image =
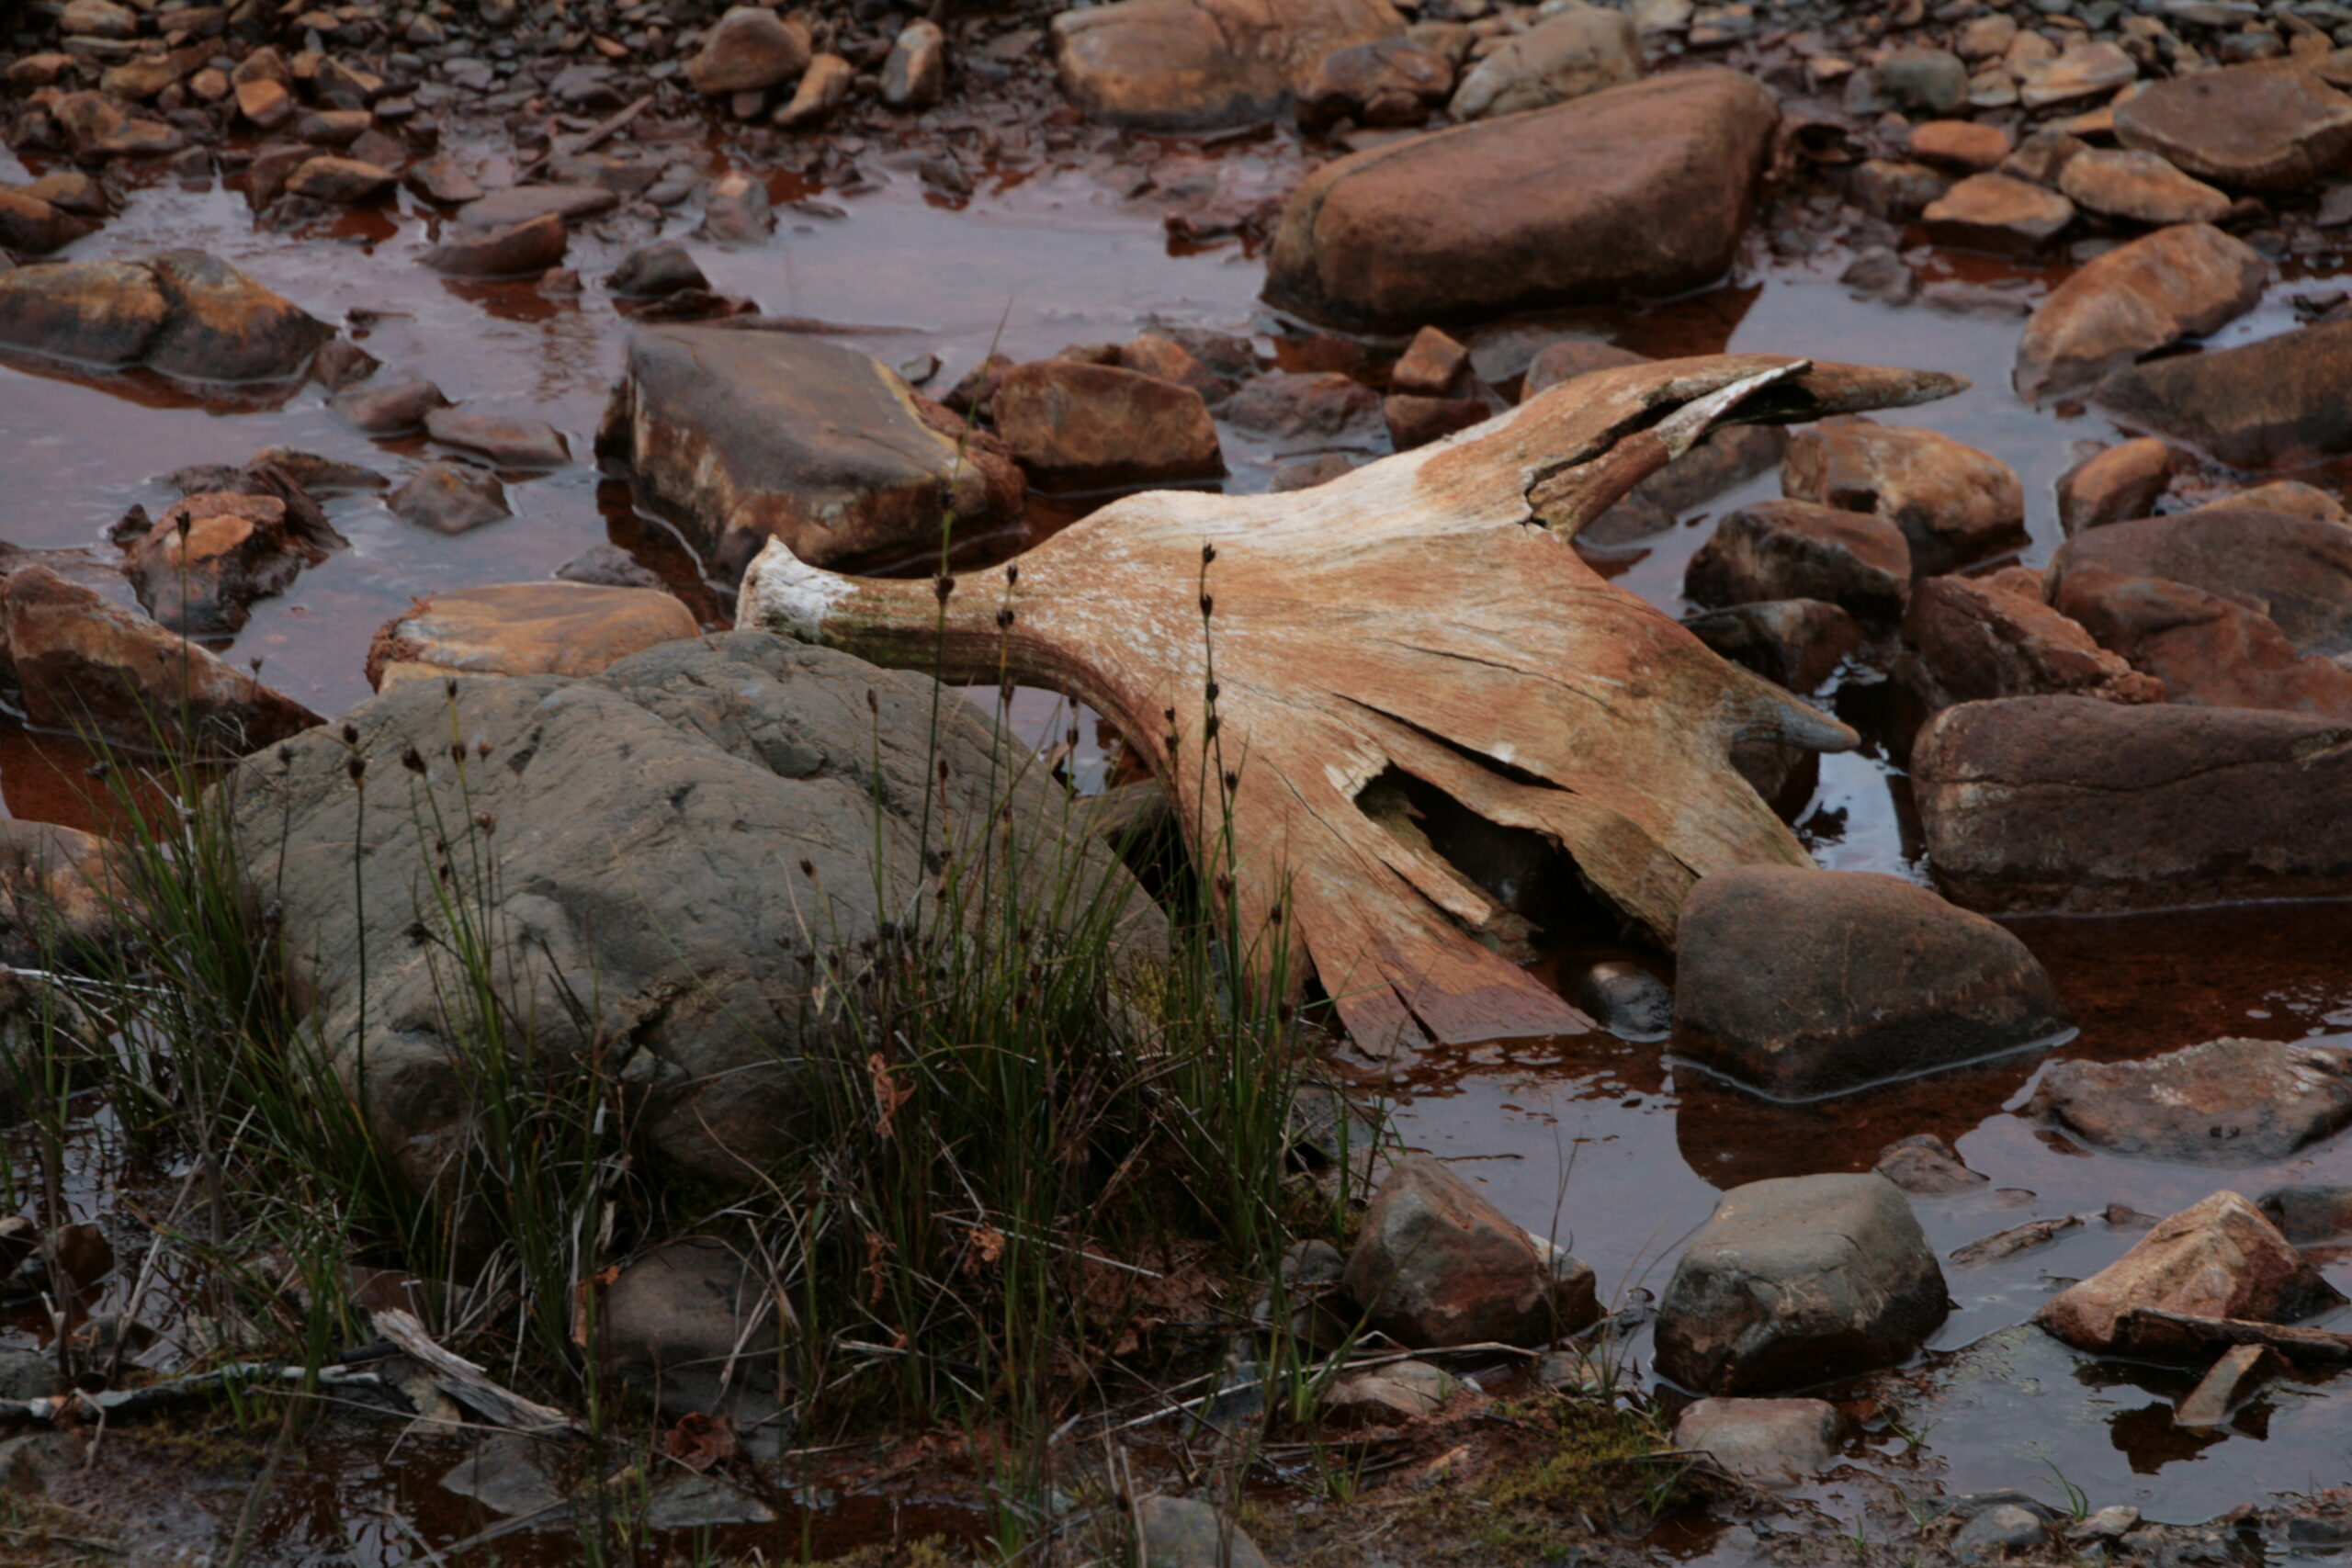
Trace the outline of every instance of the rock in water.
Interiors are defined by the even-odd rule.
[[[460,535],[513,515],[503,487],[494,475],[465,464],[436,460],[424,466],[387,497],[386,503],[399,516],[444,535]]]
[[[2018,939],[1989,919],[1950,906],[1929,890],[1892,875],[1748,864],[1701,878],[1685,900],[1677,942],[1676,1053],[1770,1098],[1795,1100],[1841,1093],[2052,1040],[2068,1029],[2046,973]]]
[[[2092,527],[2152,515],[2171,478],[2176,460],[2173,449],[2154,438],[2140,437],[2100,449],[2068,469],[2056,483],[2056,497],[2062,528],[2070,536]]]
[[[2096,1353],[2131,1353],[2132,1342],[2125,1314],[2133,1307],[2149,1307],[2201,1317],[2271,1322],[2290,1322],[2343,1300],[2286,1239],[2244,1196],[2224,1190],[2158,1224],[2114,1264],[2051,1298],[2035,1314],[2035,1321],[2067,1343]]]
[[[2337,523],[2233,505],[2115,524],[2078,535],[2055,551],[2047,572],[2052,601],[2064,607],[2077,595],[2077,580],[2096,570],[2120,579],[2162,579],[2190,585],[2243,606],[2258,605],[2299,651],[2333,657],[2352,651],[2352,531]]]
[[[1041,479],[1074,487],[1171,482],[1218,477],[1226,471],[1216,427],[1201,393],[1189,388],[1120,367],[1055,359],[1023,366],[1005,375],[990,401],[997,433],[1025,468]]]
[[[1334,325],[1410,327],[1554,302],[1681,292],[1713,280],[1730,264],[1779,115],[1771,96],[1747,76],[1710,68],[1679,73],[1498,120],[1448,130],[1340,159],[1313,173],[1290,200],[1271,249],[1265,297],[1272,304]]]
[[[1697,604],[1722,605],[1789,599],[1822,600],[1860,615],[1892,617],[1900,615],[1910,592],[1911,551],[1903,531],[1893,523],[1865,512],[1842,510],[1802,501],[1765,502],[1730,513],[1693,556],[1686,571],[1685,594]]]
[[[2128,426],[2196,445],[2232,467],[2251,469],[2295,469],[2352,451],[2352,320],[2310,326],[2244,345],[2162,359],[2122,371],[2104,382],[2093,400]]]
[[[639,330],[630,339],[626,375],[607,408],[597,441],[598,456],[631,469],[641,502],[672,519],[722,572],[733,578],[771,537],[781,537],[800,559],[842,566],[927,547],[935,551],[944,517],[952,513],[961,535],[987,534],[1018,517],[1026,489],[1016,466],[992,440],[963,434],[961,423],[871,358],[812,337],[707,327],[666,326]]]
[[[1635,26],[1626,14],[1571,0],[1525,32],[1510,36],[1466,73],[1453,97],[1449,112],[1459,122],[1527,112],[1634,81],[1640,74],[1641,52]]]
[[[277,899],[315,983],[321,1037],[385,1144],[420,1190],[434,1191],[472,1126],[471,1077],[440,1002],[447,978],[410,938],[436,855],[434,833],[417,829],[415,796],[429,792],[449,823],[492,822],[501,871],[483,918],[521,940],[502,1004],[537,1024],[539,1069],[583,1073],[599,1061],[643,1096],[639,1129],[653,1157],[729,1191],[741,1190],[802,1136],[806,1055],[837,1047],[810,992],[826,957],[876,939],[883,919],[933,919],[934,885],[917,835],[927,818],[935,854],[942,824],[996,824],[1006,803],[1023,854],[1044,870],[1076,858],[1125,917],[1120,938],[1143,953],[1165,943],[1158,914],[1104,850],[1080,839],[1057,851],[1065,813],[1044,784],[1024,774],[1006,801],[1004,745],[977,712],[928,680],[760,633],[668,642],[577,682],[542,676],[459,681],[453,699],[435,680],[400,682],[349,712],[368,772],[355,788],[341,735],[322,727],[249,760],[237,774],[235,823],[248,873]],[[451,759],[451,730],[488,745]],[[411,747],[426,761],[423,779],[400,765]],[[364,1037],[358,992],[364,930],[367,985]]]
[[[1335,50],[1404,33],[1404,20],[1385,0],[1116,0],[1114,4],[1061,12],[1052,23],[1054,51],[1063,90],[1093,118],[1143,130],[1179,131],[1229,128],[1270,118],[1291,96],[1306,88],[1317,64]]]
[[[2064,395],[2129,366],[2143,355],[2187,337],[2202,336],[2243,314],[2259,299],[2270,268],[2249,245],[2201,221],[2166,228],[2093,258],[2051,292],[2028,322],[2012,378],[2018,393],[2030,399]]]
[[[673,595],[657,589],[552,581],[491,585],[437,593],[422,600],[379,629],[369,649],[366,674],[378,688],[407,679],[456,675],[594,675],[624,658],[664,642],[695,637],[700,630],[691,612]]]
[[[105,367],[142,365],[183,380],[232,382],[291,379],[303,374],[316,350],[334,335],[332,329],[220,259],[199,251],[181,249],[130,262],[56,263],[23,267],[0,276],[0,345]]]
[[[2227,187],[2269,193],[2297,191],[2338,166],[2352,149],[2352,101],[2308,73],[2255,65],[2185,74],[2152,84],[2115,110],[2115,136],[2127,148],[2156,153],[2188,174]]]
[[[232,634],[245,626],[253,601],[282,592],[301,570],[307,558],[288,534],[286,505],[274,496],[212,492],[187,497],[171,507],[150,531],[130,547],[125,567],[143,606],[166,628],[198,637]]]
[[[2050,694],[2077,694],[2124,703],[2163,702],[2167,694],[2163,681],[2135,670],[2121,657],[2100,647],[2085,626],[2035,597],[1996,591],[1973,579],[1942,575],[1924,581],[1915,592],[1902,631],[1907,650],[1897,667],[1930,710],[1962,702]]]
[[[118,743],[139,748],[153,746],[159,728],[169,743],[213,757],[243,755],[321,722],[318,716],[226,663],[199,646],[137,614],[107,604],[97,592],[36,564],[10,571],[0,584],[0,687],[30,724],[65,733],[87,728]]]
[[[1549,1255],[1462,1179],[1428,1156],[1411,1156],[1396,1161],[1376,1194],[1344,1275],[1345,1288],[1382,1332],[1408,1346],[1430,1347],[1492,1342],[1538,1346],[1598,1319],[1600,1313],[1591,1269],[1558,1254]]]
[[[1753,602],[1685,618],[1684,625],[1715,652],[1797,694],[1810,693],[1821,685],[1861,642],[1861,630],[1852,615],[1838,605],[1813,599],[1798,598]]]
[[[1909,541],[1912,570],[1919,577],[1944,572],[2023,540],[2023,487],[2008,464],[1938,432],[1918,427],[1883,425],[1859,415],[1823,420],[1792,438],[1782,468],[1782,490],[1790,497],[1856,512],[1872,513],[1895,524]]]
[[[2352,893],[2352,727],[2315,716],[2247,709],[2120,705],[2075,696],[2040,696],[1958,705],[1936,716],[1922,730],[1912,755],[1915,794],[1936,880],[1955,899],[1975,909],[2094,911],[2264,898],[2339,897]]]
[[[1941,1270],[1902,1191],[1877,1175],[1820,1175],[1756,1181],[1727,1191],[1680,1261],[1661,1300],[1656,1332],[1656,1371],[1684,1388],[1713,1394],[1770,1394],[1814,1386],[1900,1363],[1914,1354],[1945,1317],[1949,1305]]]
[[[1706,1452],[1726,1470],[1754,1483],[1790,1486],[1818,1472],[1833,1460],[1846,1422],[1837,1407],[1820,1399],[1749,1399],[1708,1397],[1692,1402],[1676,1421],[1671,1444],[1677,1450]]]
[[[2352,1122],[2352,1048],[2312,1043],[2222,1038],[2140,1061],[2117,1063],[2061,1062],[2041,1077],[2027,1112],[2046,1117],[2091,1145],[2128,1155],[2246,1168],[2280,1161]]]

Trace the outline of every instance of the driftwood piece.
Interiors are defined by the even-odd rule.
[[[1501,827],[1535,830],[1571,855],[1583,880],[1633,922],[1669,940],[1687,888],[1709,870],[1751,862],[1807,863],[1798,841],[1730,765],[1732,744],[1759,739],[1837,750],[1855,743],[1849,729],[1707,649],[1668,615],[1597,576],[1570,547],[1574,532],[1721,422],[1806,422],[1830,413],[1927,401],[1966,385],[1957,378],[1747,355],[1646,364],[1576,378],[1474,429],[1301,492],[1244,497],[1153,491],[1119,500],[1038,546],[1000,575],[954,585],[847,578],[808,566],[774,541],[746,573],[737,623],[838,647],[887,665],[930,670],[949,680],[1011,680],[1062,691],[1108,716],[1171,791],[1188,842],[1249,933],[1279,929],[1298,976],[1307,959],[1361,1049],[1379,1055],[1426,1043],[1580,1032],[1589,1020],[1484,942],[1511,925],[1498,901],[1439,855],[1369,814],[1358,798],[1395,769]]]
[[[2111,1353],[2126,1357],[2164,1361],[2200,1362],[2233,1347],[2262,1345],[2297,1362],[2338,1366],[2352,1364],[2352,1334],[2316,1328],[2236,1319],[2211,1318],[2141,1305],[2119,1314]]]
[[[382,1309],[370,1314],[377,1332],[426,1369],[435,1387],[457,1403],[492,1423],[523,1433],[541,1435],[577,1434],[584,1429],[562,1411],[533,1402],[492,1382],[479,1366],[452,1353],[432,1338],[413,1314],[398,1309]]]

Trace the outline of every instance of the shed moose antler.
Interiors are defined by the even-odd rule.
[[[1239,849],[1228,897],[1244,931],[1263,931],[1278,908],[1291,956],[1307,958],[1359,1047],[1377,1055],[1423,1044],[1579,1032],[1589,1020],[1479,939],[1507,919],[1497,901],[1432,850],[1385,827],[1360,797],[1393,767],[1495,824],[1545,835],[1620,913],[1668,940],[1689,886],[1712,869],[1758,861],[1808,864],[1804,849],[1729,762],[1733,742],[1764,738],[1829,751],[1855,744],[1847,728],[1708,649],[1671,617],[1596,575],[1569,544],[1577,529],[1721,422],[1803,422],[1838,412],[1928,401],[1965,386],[1955,378],[1747,354],[1646,364],[1579,377],[1446,442],[1395,456],[1304,492],[1247,496],[1148,491],[1110,504],[1021,556],[994,593],[918,581],[848,578],[808,566],[772,541],[746,573],[737,622],[956,680],[1011,680],[1056,689],[1103,713],[1171,792],[1189,844],[1205,845],[1227,821]],[[1231,783],[1199,763],[1205,738],[1215,739]]]

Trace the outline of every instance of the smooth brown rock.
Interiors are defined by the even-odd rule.
[[[1646,356],[1611,344],[1590,339],[1568,338],[1545,345],[1532,360],[1522,379],[1521,401],[1559,382],[1593,371],[1646,362]]]
[[[943,517],[953,514],[959,533],[985,534],[1018,517],[1025,491],[1020,469],[1001,446],[965,432],[961,423],[871,358],[816,338],[708,327],[664,326],[640,329],[630,339],[627,375],[608,405],[597,443],[599,456],[634,470],[639,499],[675,521],[722,573],[738,574],[770,537],[781,537],[803,561],[838,565],[927,547],[935,551]]]
[[[350,158],[320,155],[304,163],[288,176],[286,189],[296,196],[339,204],[355,204],[377,199],[393,190],[395,176],[383,168]]]
[[[2185,74],[2152,85],[2115,110],[2115,134],[2124,147],[2157,153],[2188,174],[2229,188],[2270,193],[2297,191],[2338,166],[2352,149],[2352,99],[2306,72],[2253,65]]]
[[[855,79],[855,69],[846,59],[833,53],[816,54],[801,76],[791,98],[775,111],[772,121],[780,128],[798,130],[822,124],[845,100]]]
[[[2352,320],[2305,327],[2245,345],[2159,360],[2121,371],[2103,383],[2093,399],[2125,425],[2196,445],[2230,466],[2250,469],[2293,469],[2352,451]]]
[[[474,278],[518,276],[542,272],[562,262],[568,243],[568,232],[562,217],[550,213],[526,221],[484,229],[456,229],[445,231],[444,238],[423,255],[424,265],[452,276]]]
[[[1915,587],[1904,627],[1907,656],[1899,667],[1931,710],[1962,702],[2049,694],[2074,694],[2123,703],[2162,702],[2166,694],[2163,681],[2135,670],[2124,658],[2101,647],[2081,625],[2041,601],[1995,591],[1966,578],[1940,576],[1924,580]]]
[[[2352,522],[2352,512],[2334,496],[2313,485],[2297,480],[2274,480],[2225,495],[2193,509],[2199,511],[2223,509],[2256,510],[2340,524]]]
[[[1685,900],[1677,933],[1675,1054],[1770,1100],[1800,1100],[1849,1093],[1875,1084],[1947,1068],[2052,1040],[2069,1028],[2047,976],[2021,942],[1998,925],[1899,876],[1748,864],[1701,877]]]
[[[181,151],[188,144],[185,134],[173,126],[158,120],[133,118],[104,95],[83,91],[61,97],[51,108],[51,116],[67,138],[77,159],[97,160],[119,156],[159,156]]]
[[[1998,172],[2019,179],[2055,188],[2065,166],[2073,158],[2090,149],[2087,141],[2060,130],[2042,129],[2027,137],[2000,164]]]
[[[2063,530],[2070,536],[2092,527],[2150,515],[2166,488],[2177,462],[2173,448],[2152,437],[2128,439],[2090,455],[2063,474],[2055,486],[2058,513]]]
[[[21,255],[44,255],[98,230],[98,223],[63,210],[21,188],[0,186],[0,246]]]
[[[379,688],[398,680],[454,675],[594,675],[623,658],[664,642],[697,636],[700,629],[686,605],[663,590],[592,585],[571,581],[543,581],[484,586],[433,594],[379,628],[368,652],[367,677]]]
[[[1390,370],[1389,389],[1390,392],[1440,399],[1450,394],[1469,367],[1470,355],[1466,346],[1436,327],[1424,327],[1413,337]]]
[[[2111,525],[2071,538],[2053,554],[2047,574],[2053,604],[2069,597],[2068,581],[2078,570],[2093,566],[2122,576],[2168,579],[2218,594],[2273,619],[2299,650],[2333,656],[2352,651],[2352,529],[2323,520],[2233,505]]]
[[[140,363],[163,325],[170,308],[151,269],[133,262],[97,262],[21,266],[0,276],[0,346],[99,367],[118,367]]]
[[[1883,1150],[1872,1170],[1912,1195],[1946,1195],[1984,1187],[1990,1179],[1966,1167],[1955,1150],[1943,1139],[1930,1133],[1902,1137]]]
[[[1383,400],[1383,415],[1393,450],[1403,451],[1423,446],[1482,423],[1493,412],[1482,397],[1444,398],[1396,393]]]
[[[2274,1164],[2352,1123],[2352,1048],[2309,1042],[2222,1038],[2133,1062],[2059,1062],[2041,1077],[2024,1113],[2052,1121],[2092,1147],[2132,1156],[2242,1168]]]
[[[571,461],[568,443],[562,434],[542,421],[514,419],[436,406],[424,414],[425,433],[436,442],[479,455],[505,469],[541,469],[565,467]]]
[[[1118,367],[1190,388],[1213,404],[1232,392],[1233,384],[1211,369],[1182,344],[1161,333],[1146,332],[1119,347]]]
[[[2069,161],[2059,176],[2059,188],[2079,209],[2148,225],[2211,223],[2222,218],[2231,209],[2231,198],[2221,190],[2188,176],[2158,155],[2144,152],[2090,150]]]
[[[1873,513],[1897,525],[1909,543],[1913,572],[1920,576],[1939,574],[2023,540],[2022,485],[2007,463],[1937,432],[1919,427],[1882,425],[1857,415],[1822,421],[1791,438],[1781,479],[1785,495],[1851,511]]]
[[[1943,198],[1955,183],[1949,174],[1917,162],[1904,160],[1867,159],[1853,167],[1846,181],[1852,199],[1866,211],[1893,222],[1909,222],[1918,220],[1926,209]]]
[[[901,28],[883,66],[880,80],[881,96],[886,106],[904,111],[916,111],[937,104],[944,89],[946,37],[936,22],[919,17]]]
[[[707,96],[724,96],[741,91],[767,89],[799,76],[810,63],[812,44],[808,28],[797,17],[784,18],[772,9],[747,5],[728,10],[706,33],[702,46],[686,66],[687,80],[695,91]]]
[[[421,428],[431,412],[449,406],[447,398],[435,384],[417,377],[401,380],[368,378],[335,393],[328,400],[328,408],[363,434],[377,437],[402,435]]]
[[[169,307],[162,328],[147,345],[143,360],[151,368],[187,380],[230,382],[286,380],[304,375],[316,351],[334,337],[334,329],[220,259],[197,250],[174,250],[145,258]]]
[[[14,704],[32,725],[62,732],[91,729],[113,741],[136,748],[153,747],[160,732],[166,743],[214,757],[243,756],[322,722],[319,716],[182,637],[137,614],[106,604],[99,594],[40,566],[28,566],[0,580],[0,629],[5,629],[5,671],[0,673]]]
[[[1758,503],[1729,513],[1691,558],[1685,575],[1684,592],[1693,602],[1713,606],[1791,598],[1821,600],[1865,615],[1899,615],[1910,592],[1911,551],[1900,527],[1871,513],[1789,500]]]
[[[1949,119],[1926,121],[1911,127],[1906,143],[1911,155],[1924,162],[1981,172],[1996,168],[2012,150],[2008,133],[1997,126],[1982,122]]]
[[[1375,1194],[1342,1278],[1346,1291],[1382,1332],[1409,1347],[1433,1347],[1494,1342],[1537,1346],[1593,1322],[1600,1314],[1591,1269],[1556,1255],[1547,1257],[1537,1242],[1445,1167],[1424,1156],[1406,1156],[1394,1162]]]
[[[15,818],[0,819],[0,963],[22,968],[45,968],[61,961],[76,969],[114,947],[132,928],[130,888],[110,864],[114,840],[64,826]],[[12,1268],[28,1249],[13,1247],[6,1220],[0,1220],[0,1268]]]
[[[2198,1317],[2267,1322],[2288,1322],[2342,1299],[2245,1197],[2225,1190],[2161,1222],[2114,1264],[2051,1298],[2035,1314],[2036,1323],[2081,1350],[2129,1353],[2131,1346],[2119,1336],[2119,1318],[2132,1307],[2152,1307]]]
[[[386,505],[402,518],[445,535],[460,535],[504,519],[512,514],[502,485],[493,475],[468,465],[437,460],[427,464],[386,497]]]
[[[1748,78],[1718,70],[1693,70],[1619,87],[1543,110],[1442,131],[1343,158],[1315,172],[1291,198],[1271,248],[1265,297],[1275,305],[1332,324],[1410,326],[1554,302],[1681,292],[1714,279],[1731,262],[1778,115],[1771,96]]]
[[[2039,109],[2110,93],[2132,82],[2138,74],[2138,63],[2116,44],[2103,40],[2075,43],[2052,60],[2024,66],[2019,92],[2020,102],[2029,109]]]
[[[1198,391],[1127,369],[1057,359],[1023,365],[1005,376],[991,400],[997,434],[1027,469],[1043,480],[1074,486],[1178,481],[1220,476],[1226,471],[1215,423]]]
[[[1381,410],[1379,395],[1351,377],[1336,372],[1313,373],[1275,371],[1253,378],[1240,386],[1220,412],[1227,422],[1246,432],[1282,439],[1335,437],[1369,424]]]
[[[1931,240],[1939,244],[2011,254],[2030,254],[2048,248],[2075,218],[2073,203],[2058,193],[2002,174],[1978,174],[1962,180],[1925,208],[1920,217]]]
[[[2165,577],[2128,576],[2089,561],[2075,563],[2053,586],[2054,602],[2108,649],[2163,682],[2171,702],[2232,708],[2266,708],[2352,718],[2352,669],[2321,655],[2301,653],[2272,617],[2231,597]]]
[[[299,102],[286,85],[265,75],[234,81],[233,90],[240,114],[254,125],[265,130],[275,130],[291,120],[299,109]]]
[[[1911,756],[1914,793],[1936,881],[1955,899],[1975,909],[2087,912],[2265,898],[2341,897],[2352,893],[2352,726],[2304,714],[2157,704],[2127,705],[2075,696],[2040,696],[1958,705],[1933,716],[1921,731]]]
[[[1384,0],[1114,0],[1114,4],[1059,13],[1052,22],[1054,55],[1064,92],[1091,118],[1144,130],[1182,131],[1233,127],[1267,119],[1310,80],[1317,64],[1334,50],[1403,34],[1404,19]]]

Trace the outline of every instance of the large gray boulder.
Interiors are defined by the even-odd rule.
[[[1945,1317],[1949,1303],[1941,1270],[1902,1191],[1875,1174],[1781,1178],[1751,1183],[1728,1191],[1679,1264],[1661,1301],[1656,1331],[1656,1369],[1659,1375],[1695,1392],[1719,1395],[1772,1394],[1810,1387],[1897,1364],[1915,1354]]]
[[[1781,1100],[1816,1098],[1962,1064],[2055,1038],[2068,1027],[2045,971],[2018,940],[1990,919],[1948,904],[1932,891],[1893,875],[1757,864],[1721,870],[1699,880],[1686,899],[1677,933],[1676,1053],[1758,1092]]]
[[[2269,897],[2323,897],[2352,894],[2352,725],[2307,714],[2164,704],[2124,705],[2081,696],[2033,696],[1957,705],[1936,715],[1922,730],[1912,753],[1914,794],[1937,882],[1954,899],[1975,909],[2095,911]]]
[[[1748,77],[1723,70],[1692,70],[1609,89],[1553,107],[1432,133],[1344,157],[1314,172],[1291,198],[1271,248],[1265,298],[1277,306],[1332,325],[1414,328],[1430,321],[1482,316],[1550,303],[1679,293],[1712,281],[1731,264],[1779,116],[1772,96]]]
[[[324,726],[248,760],[233,776],[235,825],[249,875],[283,913],[330,1056],[407,1177],[431,1190],[477,1130],[464,1027],[450,1017],[448,960],[430,935],[446,922],[431,898],[447,839],[458,890],[508,955],[498,987],[508,1017],[532,1021],[542,1071],[584,1074],[594,1057],[633,1096],[642,1136],[660,1163],[738,1190],[799,1136],[803,1059],[838,1040],[839,1005],[820,984],[828,963],[880,940],[885,923],[932,917],[934,899],[944,825],[992,821],[1001,797],[1041,877],[1071,863],[1113,895],[1135,893],[1125,873],[1092,845],[1054,842],[1065,816],[1045,784],[1029,780],[1002,797],[1008,759],[978,713],[926,679],[753,632],[665,643],[580,682],[536,676],[401,682],[350,712],[353,744]],[[1155,908],[1128,897],[1121,940],[1146,947],[1163,939]],[[362,784],[347,773],[354,755],[367,763]]]
[[[631,472],[641,502],[681,526],[690,541],[731,579],[775,536],[808,564],[849,569],[922,550],[936,554],[944,521],[951,514],[960,535],[985,535],[1018,518],[1025,491],[1019,468],[991,439],[967,432],[956,416],[917,394],[897,375],[867,356],[808,335],[701,326],[657,326],[632,334],[625,375],[609,403],[596,441],[599,457]]]

